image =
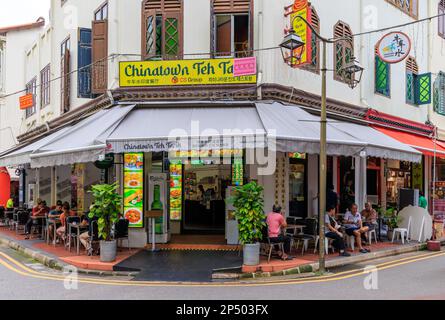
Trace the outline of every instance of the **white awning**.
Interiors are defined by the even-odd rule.
[[[6,151],[5,155],[0,158],[0,166],[15,166],[27,164],[31,162],[31,158],[30,157],[33,152],[41,147],[46,144],[49,143],[55,139],[60,136],[70,128],[68,127],[63,128],[56,132],[42,138],[34,142],[16,150],[9,153]]]
[[[134,107],[134,105],[129,105],[102,110],[90,117],[78,123],[67,130],[61,135],[54,139],[50,142],[42,145],[31,155],[31,167],[35,168],[91,162],[97,161],[100,155],[104,155],[107,151],[106,139],[110,133]]]
[[[320,147],[320,118],[310,114],[297,106],[285,106],[279,103],[246,103],[246,106],[227,106],[177,107],[162,106],[118,106],[100,111],[94,115],[65,130],[59,135],[34,147],[31,156],[31,166],[35,168],[97,161],[105,153],[148,152],[187,150],[258,148],[270,147],[282,152],[295,152],[318,154]],[[421,153],[414,149],[370,127],[351,123],[328,121],[327,126],[327,151],[328,155],[347,156],[369,156],[414,162],[421,162]]]

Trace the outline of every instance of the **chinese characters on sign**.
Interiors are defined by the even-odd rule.
[[[409,37],[405,33],[399,32],[391,32],[386,35],[378,42],[377,47],[377,52],[382,61],[392,64],[400,62],[407,58],[411,50],[411,41]]]
[[[290,17],[291,24],[294,31],[301,39],[305,44],[305,45],[295,50],[294,55],[296,57],[300,57],[300,59],[295,61],[291,61],[291,65],[296,67],[312,63],[312,31],[308,25],[301,19],[297,18],[299,16],[307,21],[308,24],[312,24],[312,12],[309,6],[307,1],[296,0],[292,9],[293,11]]]

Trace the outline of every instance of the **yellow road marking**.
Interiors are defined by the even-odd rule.
[[[263,286],[286,285],[291,285],[313,283],[331,282],[356,277],[372,271],[366,271],[361,268],[330,275],[299,279],[291,279],[266,281],[257,283],[242,282],[220,283],[208,283],[186,282],[169,282],[116,280],[95,278],[77,277],[79,283],[118,286],[136,286],[140,287],[149,286],[158,286],[181,287],[185,286],[202,287],[242,287]],[[36,271],[26,266],[4,253],[0,252],[0,256],[9,261],[9,263],[0,258],[0,264],[14,272],[24,276],[46,280],[59,281],[65,281],[67,276],[61,275],[52,275]],[[374,270],[383,270],[403,265],[438,257],[445,255],[445,253],[432,253],[419,256],[403,258],[388,262],[383,263],[376,265]]]

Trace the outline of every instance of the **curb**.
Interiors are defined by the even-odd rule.
[[[392,256],[396,256],[401,254],[427,250],[427,243],[420,243],[415,245],[407,247],[401,247],[382,251],[372,252],[366,255],[360,255],[330,260],[326,261],[326,268],[330,268],[339,267],[356,263]],[[295,268],[288,269],[280,271],[270,272],[238,273],[240,274],[216,274],[212,275],[212,279],[230,279],[235,280],[268,278],[272,277],[281,276],[296,275],[303,276],[316,273],[319,269],[319,262],[299,266]],[[445,242],[442,242],[443,245]]]
[[[72,268],[73,266],[69,264],[62,262],[55,258],[45,255],[40,252],[30,249],[22,245],[17,242],[0,236],[0,243],[9,247],[35,260],[52,269],[62,271],[68,268]],[[135,276],[138,272],[112,271],[89,270],[75,267],[78,273],[82,274],[100,276]]]

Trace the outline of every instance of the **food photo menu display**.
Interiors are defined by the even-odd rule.
[[[144,157],[143,153],[128,153],[124,155],[124,216],[129,222],[129,227],[134,228],[141,228],[144,226],[143,213],[144,195],[143,191],[144,181]]]

